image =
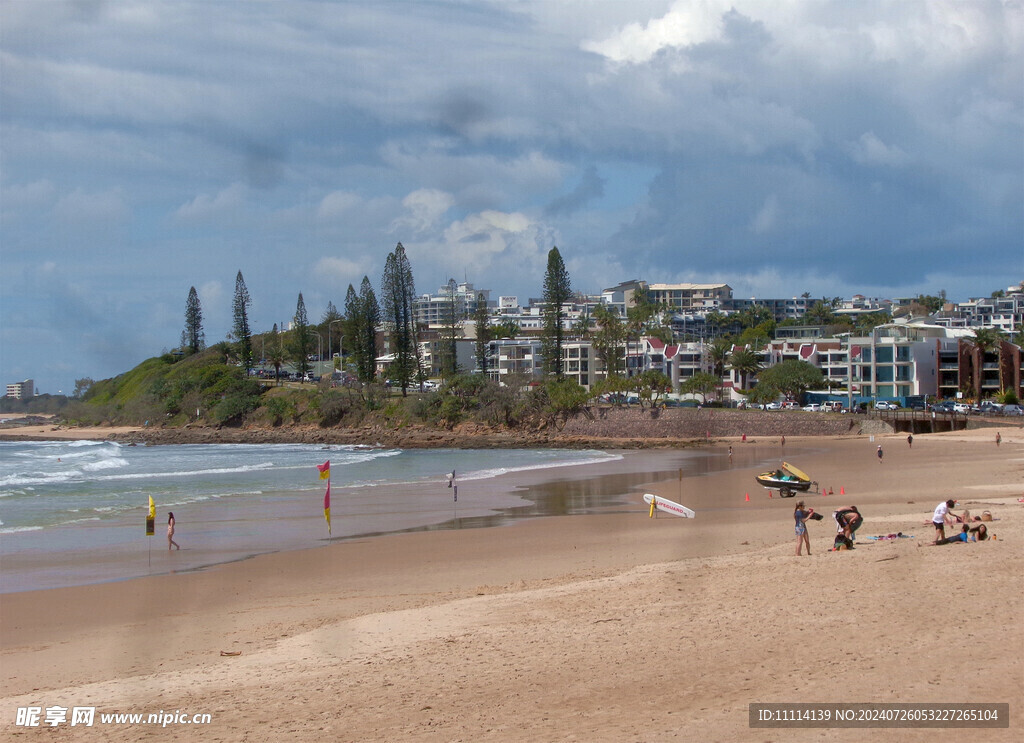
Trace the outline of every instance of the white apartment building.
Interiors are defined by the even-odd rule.
[[[483,300],[490,307],[490,289],[475,289],[471,283],[461,283],[456,285],[454,294],[450,295],[447,286],[441,287],[436,294],[425,294],[413,301],[413,311],[416,322],[430,326],[443,325],[451,321],[452,304],[454,304],[456,322],[472,317],[476,310],[479,295],[483,295]]]
[[[7,384],[6,389],[6,397],[13,399],[27,399],[35,396],[34,385],[34,381],[30,379],[20,382]]]

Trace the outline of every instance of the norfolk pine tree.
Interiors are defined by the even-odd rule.
[[[185,328],[182,333],[181,344],[182,349],[193,355],[204,348],[205,344],[204,334],[202,328],[202,314],[200,302],[194,285],[189,292],[186,306],[185,321]]]
[[[253,364],[253,357],[251,333],[247,315],[248,308],[251,304],[251,300],[245,284],[242,273],[239,269],[236,278],[236,283],[233,304],[233,335],[237,345],[237,351],[239,359],[247,375]]]
[[[483,293],[478,293],[474,315],[476,338],[475,346],[477,365],[482,375],[487,377],[487,359],[488,345],[491,338],[487,305]]]
[[[298,296],[296,311],[293,322],[292,340],[290,350],[292,360],[296,367],[299,374],[303,376],[309,371],[310,367],[308,358],[312,345],[312,337],[302,294],[301,291]]]
[[[413,314],[413,304],[415,293],[412,271],[403,245],[399,242],[393,252],[387,256],[382,281],[382,305],[384,320],[390,327],[394,360],[391,366],[390,375],[398,381],[404,397],[413,379],[419,376],[416,326]]]
[[[543,368],[546,376],[562,377],[562,366],[561,359],[564,340],[564,329],[565,311],[563,305],[572,299],[572,293],[570,279],[557,247],[553,247],[548,255],[548,263],[543,285],[544,319],[544,328],[542,336],[542,346]]]

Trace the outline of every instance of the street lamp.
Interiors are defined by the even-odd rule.
[[[329,322],[328,331],[329,331],[328,340],[328,346],[329,354],[331,351],[331,325],[345,321],[342,319],[338,319]],[[341,334],[339,344],[339,357],[342,361],[342,367],[343,365],[343,350],[342,345],[345,334]],[[332,373],[333,371],[333,362],[332,364]]]

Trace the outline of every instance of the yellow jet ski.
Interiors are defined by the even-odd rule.
[[[756,481],[765,488],[779,490],[781,497],[792,497],[797,492],[809,491],[812,481],[807,474],[790,464],[783,462],[781,467],[773,471],[765,472],[756,476]]]

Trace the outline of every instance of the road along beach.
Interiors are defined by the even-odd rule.
[[[792,555],[792,499],[771,498],[752,479],[778,442],[723,442],[707,451],[727,459],[726,444],[735,447],[733,467],[679,479],[671,451],[639,453],[656,481],[631,484],[624,503],[602,512],[516,520],[498,528],[425,531],[347,540],[317,549],[280,552],[203,570],[76,587],[5,594],[0,598],[0,718],[5,732],[41,737],[44,729],[15,726],[18,708],[95,705],[97,711],[210,713],[211,723],[197,734],[220,740],[468,740],[778,740],[862,739],[864,730],[750,730],[747,705],[759,702],[1006,702],[1013,717],[1009,728],[980,731],[980,740],[1018,740],[1024,690],[1022,600],[1024,560],[1024,439],[1008,428],[998,449],[987,431],[915,437],[914,449],[889,445],[884,469],[872,460],[880,438],[787,439],[785,456],[833,494],[801,494],[819,513],[854,503],[866,517],[853,552],[828,552],[834,532],[829,520],[810,523],[812,556]],[[975,513],[991,510],[996,541],[931,548],[930,513],[946,497]],[[570,497],[584,470],[516,474],[524,487],[558,487]],[[658,494],[696,510],[696,518],[649,517],[642,493]],[[933,729],[885,729],[885,740],[931,740]],[[105,740],[137,740],[142,726],[107,724]],[[62,739],[95,741],[98,730],[64,725]],[[899,533],[915,537],[872,542],[867,536]],[[765,447],[755,457],[745,447]]]

